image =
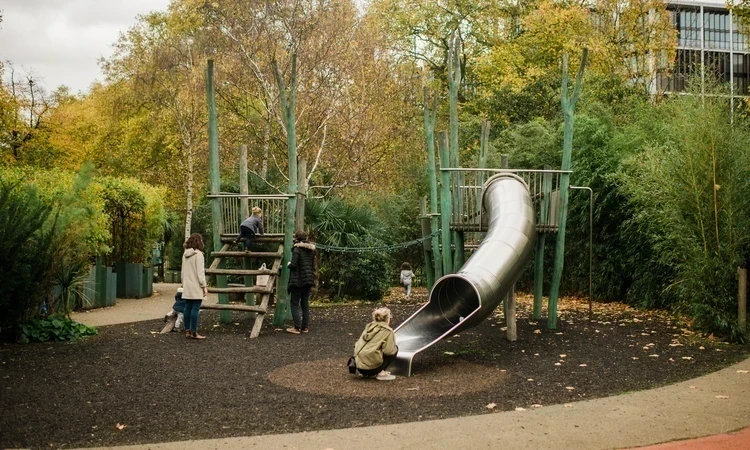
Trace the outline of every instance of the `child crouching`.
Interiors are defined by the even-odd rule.
[[[165,323],[172,321],[174,321],[174,325],[171,331],[175,332],[179,329],[183,327],[184,323],[184,318],[183,314],[186,304],[185,300],[182,299],[183,288],[179,287],[175,295],[175,302],[172,309],[169,313],[165,315],[164,320]]]

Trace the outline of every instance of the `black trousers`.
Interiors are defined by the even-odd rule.
[[[373,369],[357,369],[363,376],[374,376],[387,369],[388,366],[395,360],[398,353],[398,348],[396,353],[392,355],[383,355],[383,362],[379,368]]]
[[[252,241],[254,234],[253,230],[249,228],[244,226],[240,226],[240,231],[235,241],[244,240],[245,249],[248,250]]]

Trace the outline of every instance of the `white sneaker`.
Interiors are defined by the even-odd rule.
[[[376,376],[376,379],[380,381],[390,381],[395,380],[396,376],[391,374],[388,372],[382,372]]]

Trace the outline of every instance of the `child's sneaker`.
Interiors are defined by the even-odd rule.
[[[295,327],[291,327],[286,329],[286,332],[293,334],[300,334],[301,331]]]
[[[396,376],[391,374],[388,372],[382,372],[376,376],[376,379],[380,381],[390,381],[395,380]]]
[[[303,333],[308,333],[309,331],[309,329],[307,328],[302,328],[300,331]]]

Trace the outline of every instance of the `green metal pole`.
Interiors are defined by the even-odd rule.
[[[290,83],[288,90],[283,81],[276,62],[272,63],[279,90],[282,115],[287,134],[289,177],[288,192],[291,196],[288,201],[285,224],[284,249],[284,254],[282,262],[282,269],[277,296],[277,302],[274,316],[273,325],[278,327],[283,325],[290,312],[289,305],[289,297],[287,290],[289,279],[289,270],[287,265],[291,258],[296,211],[297,177],[297,156],[295,118],[296,94],[296,54],[293,54]]]
[[[436,117],[437,101],[437,97],[433,98],[432,107],[429,107],[429,97],[426,86],[423,90],[424,96],[424,115],[428,168],[428,175],[430,186],[430,216],[431,232],[434,233],[439,230],[438,215],[438,200],[436,166],[434,138],[434,130]],[[443,277],[443,269],[441,261],[441,256],[438,237],[434,237],[430,239],[432,247],[435,280]],[[431,283],[428,290],[432,287]]]
[[[461,73],[459,61],[459,48],[460,42],[457,35],[453,40],[451,44],[448,66],[449,106],[450,154],[450,162],[452,166],[456,168],[460,167],[459,150],[459,130],[457,106],[458,98],[458,89],[461,79]],[[455,247],[455,254],[453,264],[453,273],[457,272],[463,265],[465,261],[464,236],[462,231],[456,231],[453,231],[453,239]],[[463,176],[459,171],[452,176],[453,183],[453,193],[459,194],[453,202],[454,217],[458,219],[463,211],[463,199],[460,193],[459,186],[463,185]]]
[[[219,153],[217,119],[214,88],[214,61],[209,58],[207,68],[206,86],[208,113],[208,131],[209,165],[210,194],[217,195],[220,190]],[[219,200],[220,199],[215,197],[211,199],[212,223],[213,221],[212,232],[213,250],[218,251],[222,249],[221,234],[223,227],[223,222]],[[216,275],[217,288],[227,288],[227,277],[223,275]],[[231,311],[220,311],[220,321],[228,324],[231,320]],[[228,294],[218,294],[218,300],[220,304],[228,304]]]
[[[450,183],[450,173],[442,169],[440,174],[441,180],[441,205],[440,210],[441,226],[442,248],[443,275],[453,273],[452,258],[452,251],[450,223],[451,217],[452,207]],[[448,137],[446,131],[441,131],[438,136],[438,145],[440,153],[440,157],[441,169],[447,168],[449,165]]]
[[[569,193],[570,173],[562,173],[559,190],[558,231],[555,252],[555,261],[548,305],[548,329],[557,329],[557,305],[564,261],[565,237]],[[583,49],[582,58],[577,75],[572,98],[568,98],[568,55],[563,55],[563,76],[561,96],[561,100],[564,117],[564,130],[563,153],[561,170],[569,171],[571,167],[574,114],[575,106],[580,93],[583,75],[587,59],[588,49]]]

